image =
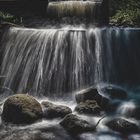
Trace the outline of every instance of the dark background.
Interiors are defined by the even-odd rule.
[[[48,1],[46,0],[0,0],[0,11],[7,12],[17,16],[23,16],[21,17],[27,16],[25,17],[30,16],[44,16],[44,15],[46,12],[46,8]]]

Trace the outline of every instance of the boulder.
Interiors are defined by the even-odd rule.
[[[41,104],[43,108],[43,116],[46,118],[52,118],[50,119],[54,118],[58,118],[58,117],[62,118],[66,116],[67,114],[72,113],[72,112],[71,108],[70,108],[66,106],[61,105],[57,105],[47,101],[42,102]]]
[[[88,100],[84,102],[80,102],[76,107],[75,110],[76,111],[81,114],[85,114],[96,115],[100,115],[102,110],[95,100]]]
[[[107,108],[106,107],[108,104],[109,100],[103,96],[99,94],[97,89],[95,88],[92,88],[84,90],[81,92],[76,94],[76,99],[77,103],[84,102],[87,100],[95,100],[99,105],[100,106],[103,108]]]
[[[35,99],[31,96],[30,95],[22,94],[17,94],[12,96],[11,96],[5,101],[2,114],[2,117],[4,121],[13,123],[17,124],[21,124],[32,123],[37,120],[41,118],[42,116],[42,109],[40,103]]]
[[[95,130],[95,126],[93,126],[86,121],[77,116],[73,114],[68,114],[60,123],[60,125],[64,127],[69,133],[77,135],[75,134],[79,134],[84,132],[93,131]]]
[[[111,86],[107,86],[109,87],[105,87],[103,90],[107,96],[108,96],[112,99],[118,99],[123,100],[127,98],[127,92],[120,88]]]
[[[134,123],[133,123],[121,118],[117,118],[113,119],[107,122],[106,125],[111,129],[115,131],[119,132],[123,134],[127,134],[138,133],[140,132],[139,129],[139,127]]]

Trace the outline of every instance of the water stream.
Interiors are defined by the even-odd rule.
[[[2,102],[10,95],[18,93],[24,93],[29,94],[37,98],[40,103],[43,100],[50,100],[56,104],[67,105],[72,109],[74,114],[78,114],[74,110],[76,105],[75,94],[92,87],[97,87],[100,94],[104,95],[103,88],[109,85],[115,87],[120,87],[126,91],[127,91],[128,97],[123,100],[111,100],[112,103],[120,103],[116,111],[110,114],[102,120],[98,126],[96,131],[91,133],[85,133],[74,136],[70,135],[63,127],[59,125],[60,119],[47,120],[43,119],[31,125],[22,125],[6,124],[0,119],[0,140],[140,140],[140,134],[122,135],[109,129],[109,128],[105,126],[105,122],[114,117],[119,116],[137,124],[140,126],[140,120],[129,117],[133,110],[139,105],[140,97],[140,38],[140,28],[123,28],[102,26],[97,28],[96,24],[101,20],[104,13],[101,12],[101,1],[64,1],[60,2],[50,2],[47,11],[48,17],[53,18],[48,20],[34,21],[30,21],[29,26],[31,28],[21,27],[8,27],[3,35],[0,48],[0,102]],[[85,115],[79,115],[92,124],[96,124],[102,116],[96,117]],[[2,106],[0,103],[0,112],[2,112]]]
[[[10,94],[9,89],[16,93],[27,93],[37,97],[40,100],[45,100],[46,97],[51,99],[56,103],[69,105],[73,109],[75,105],[74,94],[78,91],[96,85],[99,89],[109,84],[118,85],[128,90],[129,96],[120,106],[114,115],[121,115],[123,117],[127,116],[128,108],[130,109],[135,107],[133,100],[138,102],[140,98],[138,94],[132,88],[139,89],[138,84],[140,80],[139,68],[140,66],[139,57],[139,47],[140,41],[138,38],[140,34],[140,29],[107,27],[100,28],[94,27],[85,28],[85,26],[77,27],[66,26],[58,29],[53,27],[49,29],[47,28],[22,28],[12,27],[7,30],[3,36],[1,49],[2,55],[2,60],[0,73],[3,77],[1,80],[2,87],[6,87],[6,89],[2,89],[1,100]],[[96,133],[85,133],[74,138],[67,134],[63,128],[58,125],[60,120],[51,120],[53,121],[44,120],[29,126],[4,126],[1,123],[1,131],[0,138],[5,140],[12,139],[18,139],[19,135],[25,140],[32,139],[42,139],[57,140],[61,139],[68,140],[78,139],[83,140],[94,140],[94,138],[98,140],[123,140],[131,138],[138,140],[139,139],[139,135],[130,136],[126,138],[112,132],[105,127],[104,122],[113,116],[111,116],[104,119],[104,121],[99,126]],[[85,119],[94,124],[101,118],[82,116]],[[139,123],[137,120],[130,119],[132,122]],[[60,131],[64,131],[64,133],[60,135]]]
[[[140,82],[140,76],[139,72],[140,68],[139,55],[139,45],[140,41],[138,39],[139,33],[140,35],[139,29],[125,28],[87,28],[74,28],[66,27],[58,29],[36,29],[20,28],[12,27],[4,34],[2,46],[2,61],[1,66],[0,75],[5,76],[1,82],[3,87],[7,87],[11,89],[15,92],[19,92],[30,93],[37,96],[42,95],[53,96],[54,94],[58,94],[55,96],[61,96],[67,93],[71,93],[80,89],[86,88],[99,83],[122,84],[127,84],[132,86]]]

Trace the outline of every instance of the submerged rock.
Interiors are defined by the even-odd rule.
[[[112,120],[107,122],[106,125],[111,129],[115,131],[119,132],[123,134],[127,134],[138,133],[140,132],[139,129],[139,127],[134,123],[133,123],[121,118],[116,118]]]
[[[60,123],[60,125],[64,127],[69,133],[77,135],[75,134],[77,134],[90,131],[94,131],[95,130],[95,126],[93,126],[86,121],[77,116],[73,114],[70,114],[66,116]]]
[[[43,116],[46,118],[57,118],[58,117],[62,118],[66,116],[67,114],[72,113],[72,112],[71,108],[70,108],[66,106],[60,105],[56,105],[47,101],[45,101],[41,103],[43,107],[43,113],[44,111]]]
[[[79,113],[84,114],[99,115],[100,115],[102,110],[95,100],[88,100],[84,102],[81,102],[76,106],[75,111],[77,111]]]
[[[109,101],[108,99],[99,94],[97,89],[95,88],[91,88],[86,90],[85,90],[80,93],[76,94],[76,99],[77,103],[84,102],[87,100],[95,100],[99,105],[100,106],[103,108],[105,108],[107,105]]]
[[[2,114],[2,117],[4,121],[9,122],[15,123],[17,124],[32,123],[37,120],[41,118],[42,116],[42,109],[40,103],[35,99],[31,96],[24,94],[18,94],[11,96],[5,101]]]
[[[108,96],[113,99],[118,99],[122,100],[127,98],[127,92],[120,88],[109,86],[107,88],[106,86],[103,90],[107,96]]]

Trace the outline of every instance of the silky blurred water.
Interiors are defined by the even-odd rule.
[[[0,64],[1,86],[1,91],[0,98],[1,104],[10,94],[20,93],[24,93],[32,95],[37,98],[40,102],[44,100],[50,100],[56,104],[67,105],[74,111],[76,105],[75,94],[92,87],[98,88],[100,94],[106,96],[102,89],[107,86],[121,87],[123,89],[128,92],[128,97],[124,100],[111,100],[111,102],[118,102],[119,105],[116,111],[106,116],[99,124],[95,132],[91,133],[86,133],[76,136],[72,136],[65,131],[59,124],[62,119],[48,120],[41,120],[31,125],[27,125],[23,126],[19,125],[6,124],[0,121],[0,139],[5,140],[12,140],[10,139],[19,140],[139,140],[140,136],[136,134],[125,136],[122,134],[116,133],[105,126],[105,122],[114,117],[118,116],[126,119],[140,126],[140,121],[135,119],[136,118],[129,117],[129,112],[139,105],[140,95],[140,89],[139,85],[140,79],[140,54],[140,48],[139,46],[140,42],[139,38],[140,32],[140,28],[122,28],[106,27],[100,28],[90,27],[88,28],[82,25],[80,27],[66,26],[57,28],[55,27],[48,28],[48,25],[44,28],[22,28],[12,27],[8,29],[3,36],[1,50],[2,63]],[[82,118],[95,125],[102,116],[96,117],[80,115]],[[0,113],[2,110],[2,104],[1,105]]]

